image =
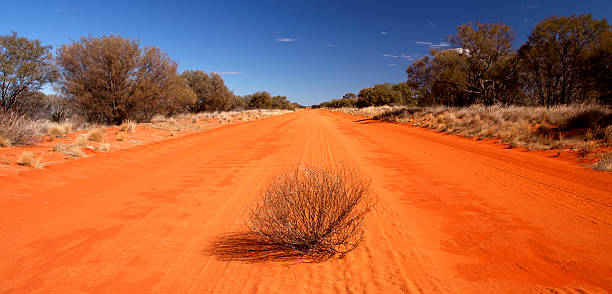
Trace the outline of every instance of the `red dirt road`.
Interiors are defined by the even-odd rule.
[[[309,110],[258,121],[233,125],[170,140],[104,154],[0,178],[0,293],[127,293],[144,292],[189,293],[346,293],[401,293],[424,292],[471,293],[564,292],[605,292],[612,291],[612,176],[558,160],[408,126],[359,119],[348,115]],[[221,236],[244,229],[245,211],[267,179],[288,166],[301,162],[325,164],[341,160],[359,167],[363,174],[372,178],[372,189],[378,196],[378,204],[367,220],[366,243],[343,259],[317,263],[306,263],[288,258],[241,256],[215,253],[206,248]],[[225,244],[238,248],[247,244]]]

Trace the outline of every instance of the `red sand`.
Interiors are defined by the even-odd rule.
[[[0,292],[113,293],[121,292],[216,293],[374,293],[439,292],[465,293],[570,292],[610,292],[612,288],[612,174],[595,171],[537,153],[505,149],[499,145],[452,136],[408,126],[361,119],[347,115],[316,110],[308,110],[247,123],[242,123],[89,157],[0,177]],[[297,260],[259,260],[244,258],[230,260],[207,251],[212,241],[226,233],[244,230],[245,210],[267,179],[290,165],[300,162],[324,164],[340,160],[358,166],[364,175],[373,178],[372,187],[378,197],[378,206],[367,220],[366,243],[343,259],[308,264]]]

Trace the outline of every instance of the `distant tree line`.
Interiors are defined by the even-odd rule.
[[[590,15],[547,18],[537,24],[524,44],[517,50],[512,48],[514,33],[508,25],[503,24],[471,23],[460,25],[456,34],[447,38],[454,49],[431,49],[429,54],[411,64],[407,69],[407,82],[395,85],[383,84],[361,90],[357,100],[337,99],[318,105],[324,107],[396,105],[433,105],[464,106],[474,104],[495,105],[537,105],[548,106],[577,103],[590,103],[612,105],[612,29],[605,19],[597,20]]]
[[[159,48],[152,46],[141,47],[137,40],[114,35],[95,37],[89,36],[58,48],[55,57],[51,54],[51,47],[42,45],[39,40],[29,40],[14,33],[0,37],[0,115],[12,112],[26,114],[35,119],[44,118],[60,121],[71,115],[83,116],[90,122],[118,124],[125,120],[147,121],[158,114],[170,116],[178,113],[254,109],[294,109],[302,107],[282,96],[272,96],[266,92],[259,92],[242,97],[234,95],[228,88],[219,74],[190,69],[180,74],[177,71],[178,64]],[[58,95],[45,95],[40,91],[47,85],[55,85]]]

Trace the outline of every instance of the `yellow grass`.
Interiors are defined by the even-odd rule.
[[[121,124],[119,128],[120,131],[131,133],[135,133],[137,123],[135,121],[127,120]]]
[[[61,144],[57,144],[51,149],[54,151],[58,152],[75,157],[79,157],[87,155],[86,154],[85,152],[81,150],[81,147],[77,144],[67,145]]]
[[[10,147],[11,145],[11,141],[9,139],[5,138],[2,136],[0,136],[0,147]]]
[[[95,129],[97,130],[92,130],[88,132],[88,136],[87,138],[89,141],[102,142],[104,138],[104,131],[100,129]]]

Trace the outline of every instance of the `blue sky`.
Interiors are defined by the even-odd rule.
[[[22,36],[38,39],[54,48],[87,35],[99,36],[112,33],[140,40],[142,45],[152,45],[160,47],[179,63],[179,70],[198,69],[222,73],[228,87],[240,96],[262,90],[285,96],[304,105],[316,104],[379,83],[405,81],[405,68],[417,58],[426,54],[430,46],[445,45],[445,37],[455,32],[458,25],[471,21],[502,22],[510,25],[516,32],[515,46],[519,46],[537,22],[552,15],[564,16],[576,13],[592,13],[597,18],[609,18],[612,14],[612,1],[436,1],[175,1],[33,1],[4,1],[0,14],[0,35],[15,31]]]

